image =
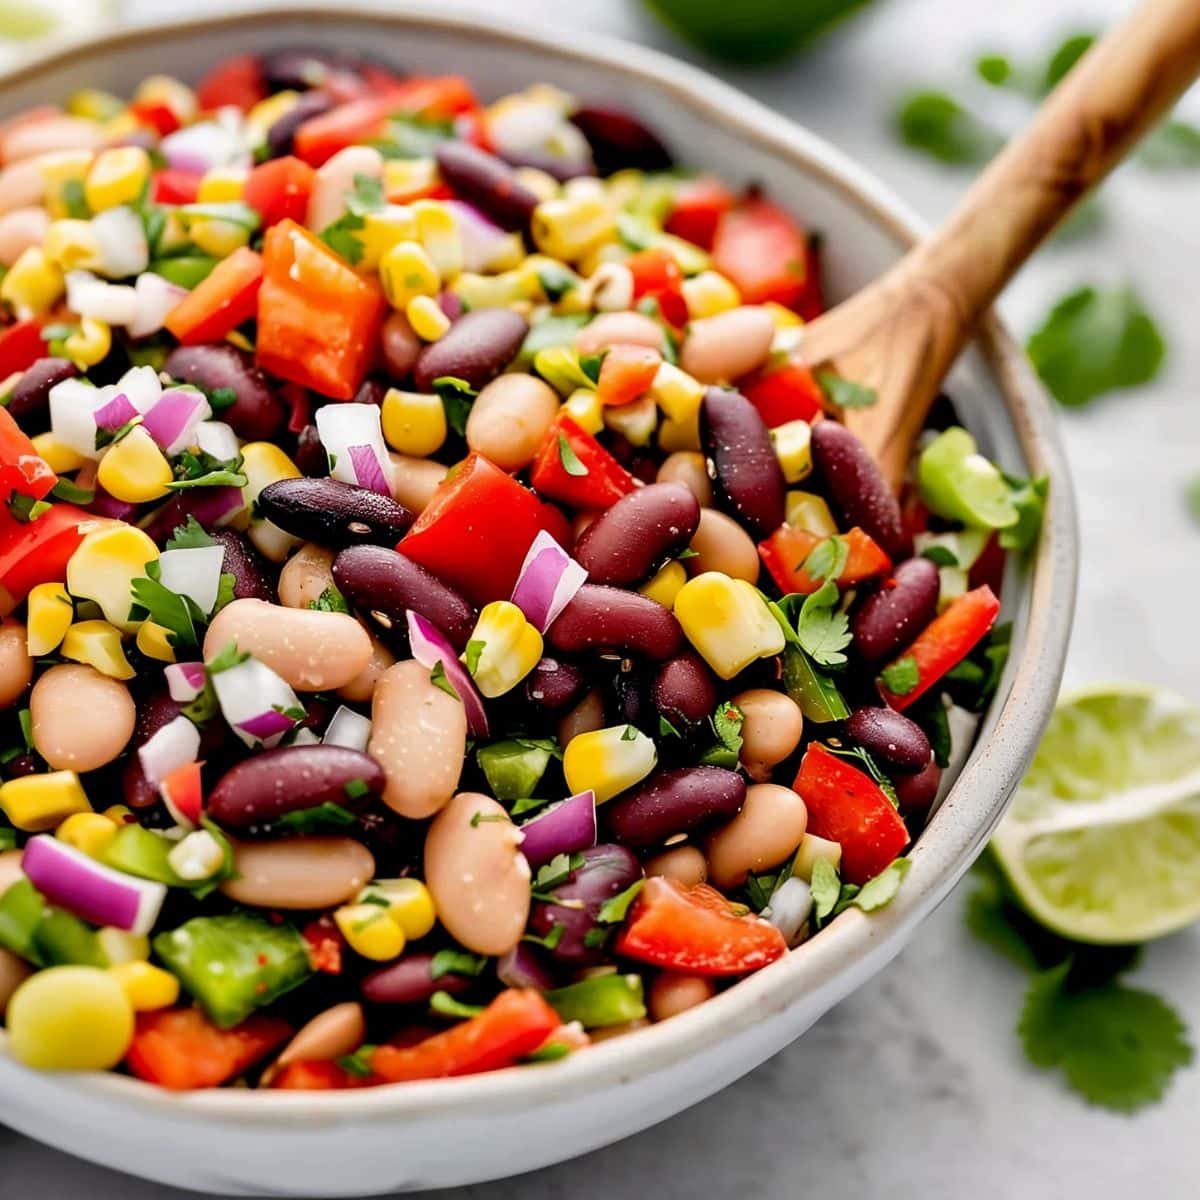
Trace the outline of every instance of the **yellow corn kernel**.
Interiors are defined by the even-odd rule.
[[[663,567],[647,582],[639,588],[640,592],[669,610],[673,609],[676,597],[687,580],[687,573],[681,562],[673,560]]]
[[[61,653],[64,658],[92,666],[102,674],[120,680],[132,679],[136,673],[128,661],[122,648],[120,631],[106,621],[96,619],[77,622],[71,625],[64,637],[61,646]]]
[[[251,235],[251,230],[243,224],[220,217],[204,217],[190,221],[188,228],[189,237],[193,244],[204,253],[216,258],[226,257],[249,242]]]
[[[134,101],[141,103],[161,103],[170,108],[181,124],[187,124],[194,119],[198,110],[198,104],[196,96],[192,89],[182,82],[170,76],[161,74],[149,76],[142,81],[134,94]]]
[[[478,654],[471,672],[477,687],[484,697],[492,698],[507,693],[529,674],[542,656],[543,639],[538,629],[527,621],[521,609],[509,601],[494,601],[484,606],[480,613],[463,661],[472,661],[472,642]]]
[[[447,424],[443,402],[437,395],[408,392],[392,388],[385,395],[381,409],[381,421],[384,438],[391,447],[401,453],[423,458],[435,453],[445,441],[447,434]]]
[[[792,875],[806,882],[811,882],[813,869],[818,860],[827,861],[836,871],[840,868],[842,849],[840,843],[806,833],[793,859]]]
[[[71,207],[70,198],[78,199],[86,177],[95,156],[95,151],[81,149],[51,152],[38,158],[39,169],[45,182],[45,206],[52,219],[68,217]]]
[[[336,925],[350,947],[359,955],[373,961],[386,961],[397,957],[404,949],[406,942],[405,934],[398,922],[392,919],[389,911],[375,904],[365,903],[339,907],[333,914]]]
[[[31,439],[36,452],[50,467],[57,474],[61,475],[81,469],[88,460],[71,448],[56,439],[50,431],[35,436]],[[20,373],[15,378],[20,379]]]
[[[605,406],[603,413],[604,424],[609,429],[622,435],[634,446],[646,446],[652,441],[658,422],[658,409],[652,396],[647,394],[630,403],[617,406]]]
[[[577,262],[602,244],[613,239],[616,232],[615,214],[606,197],[599,195],[584,195],[574,198],[564,197],[542,202],[534,210],[531,226],[533,239],[538,249],[554,258],[569,262]]]
[[[74,771],[66,770],[21,777],[0,784],[0,808],[13,826],[27,832],[41,832],[55,828],[73,814],[91,812],[91,806],[78,777]]]
[[[83,88],[73,93],[67,100],[66,109],[71,115],[102,122],[112,119],[125,110],[125,103],[118,97],[108,92],[93,88]]]
[[[438,171],[434,158],[418,158],[403,160],[386,160],[383,169],[384,192],[388,197],[399,197],[426,192],[438,183]]]
[[[418,232],[418,239],[435,268],[443,280],[451,280],[463,271],[463,248],[462,239],[451,211],[440,202],[426,199],[417,201],[411,205]]]
[[[511,307],[521,301],[531,299],[529,282],[523,270],[510,270],[494,276],[483,275],[470,272],[462,272],[449,288],[470,309],[493,307]]]
[[[417,230],[416,222],[411,209],[400,205],[388,205],[380,210],[363,214],[363,228],[355,231],[354,236],[362,246],[362,254],[356,268],[366,271],[376,271],[384,255],[394,246],[406,241],[415,241]]]
[[[631,725],[618,725],[576,735],[565,747],[562,766],[570,793],[592,790],[596,804],[601,804],[631,787],[650,774],[657,762],[655,745],[651,739]]]
[[[137,820],[131,808],[123,804],[118,804],[107,807],[101,815],[118,827],[123,825],[136,823]]]
[[[526,258],[524,241],[520,233],[514,232],[509,234],[501,241],[497,241],[496,248],[483,266],[487,271],[498,272],[515,269],[521,266]]]
[[[837,525],[826,501],[818,495],[803,491],[789,491],[786,495],[786,523],[794,528],[808,531],[823,537],[831,537],[838,532]]]
[[[197,193],[197,203],[226,203],[240,201],[243,196],[248,172],[244,167],[211,167],[200,180]]]
[[[795,420],[773,428],[770,433],[775,453],[787,483],[799,483],[812,472],[811,429],[809,423],[803,420]]]
[[[115,977],[135,1012],[148,1012],[170,1007],[175,1004],[179,997],[180,987],[179,980],[167,970],[144,961],[127,961],[108,967],[109,974]]]
[[[98,481],[105,490],[117,499],[130,503],[144,503],[160,498],[168,493],[168,486],[173,480],[171,465],[148,432],[138,425],[109,448],[100,461],[97,474]]]
[[[132,605],[131,580],[146,576],[146,564],[159,558],[159,549],[144,531],[125,524],[112,524],[88,532],[67,563],[67,590],[76,598],[93,600],[99,605],[105,618],[123,632],[133,633],[137,624],[129,619]]]
[[[151,173],[151,163],[147,151],[139,146],[124,146],[103,150],[90,165],[84,184],[84,195],[89,208],[95,213],[126,204],[135,204],[143,194]]]
[[[552,175],[538,168],[530,167],[518,167],[515,173],[516,181],[536,195],[541,202],[552,200],[558,197],[562,190],[561,184]]]
[[[103,264],[102,255],[90,221],[74,219],[65,219],[52,222],[48,229],[43,243],[43,247],[46,258],[65,272],[79,269],[98,270]]]
[[[436,268],[423,248],[414,241],[404,241],[396,244],[384,254],[379,264],[380,279],[386,297],[393,308],[403,311],[414,297],[421,295],[436,297],[441,287],[441,280]]]
[[[718,572],[706,572],[688,581],[676,596],[674,612],[691,644],[722,679],[730,679],[755,660],[782,653],[785,643],[783,630],[769,609],[761,593],[750,583]]]
[[[92,857],[98,857],[107,845],[116,836],[117,828],[113,823],[101,814],[89,811],[75,813],[65,819],[55,831],[55,836],[69,845]]]
[[[697,417],[703,400],[704,386],[677,366],[664,361],[659,366],[652,383],[649,392],[667,417],[673,421],[684,423]]]
[[[766,301],[760,306],[771,315],[777,330],[793,328],[802,325],[803,321],[798,314],[775,301]]]
[[[251,136],[251,143],[258,145],[264,143],[271,126],[293,109],[300,98],[300,93],[294,90],[283,90],[254,105],[246,114],[245,123],[246,130]]]
[[[604,406],[595,388],[585,388],[581,387],[572,392],[564,403],[564,410],[588,433],[594,435],[600,432],[604,427]]]
[[[154,622],[146,620],[138,628],[136,639],[137,649],[148,658],[163,662],[172,663],[176,661],[176,654],[168,636],[170,632],[167,628]]]
[[[673,453],[679,451],[699,451],[701,447],[699,424],[699,408],[689,417],[679,421],[668,418],[659,425],[658,445],[664,453]]]
[[[243,463],[242,472],[248,479],[243,491],[244,503],[248,511],[253,512],[254,502],[265,487],[278,480],[300,477],[301,471],[282,449],[270,442],[251,442],[242,447]],[[249,524],[248,536],[257,549],[272,562],[281,563],[301,540],[283,530],[267,519],[252,516]]]
[[[0,299],[10,305],[18,319],[26,320],[46,314],[64,295],[65,285],[62,270],[48,258],[42,248],[30,246],[24,250],[0,282]]]
[[[62,582],[47,582],[36,586],[30,590],[27,600],[27,647],[29,655],[34,658],[43,657],[53,652],[61,643],[73,620],[73,604]]]
[[[368,885],[358,897],[358,903],[372,904],[379,908],[386,904],[386,910],[391,917],[402,929],[408,941],[415,941],[427,935],[433,928],[436,921],[436,912],[432,896],[424,883],[414,878],[378,879]]]
[[[451,328],[451,321],[435,298],[428,296],[415,296],[406,307],[405,312],[411,327],[418,337],[427,342],[437,341]]]
[[[97,364],[107,356],[112,346],[112,335],[110,326],[106,322],[90,317],[83,317],[77,330],[64,339],[63,346],[66,355],[82,370]]]
[[[707,270],[683,281],[682,293],[687,306],[689,318],[693,320],[713,316],[738,307],[741,303],[741,295],[735,285],[723,275],[713,270]]]

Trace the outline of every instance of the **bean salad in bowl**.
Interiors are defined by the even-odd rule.
[[[871,913],[901,887],[909,849],[968,746],[1008,655],[998,596],[1006,558],[1036,542],[1046,486],[999,471],[941,401],[898,499],[840,415],[874,393],[804,361],[804,323],[823,311],[818,241],[777,196],[683,168],[637,117],[537,84],[485,104],[462,76],[405,76],[379,63],[292,49],[220,62],[194,89],[165,75],[144,80],[129,101],[90,88],[0,125],[0,1012],[12,1056],[34,1069],[123,1071],[162,1087],[355,1088],[544,1063],[691,1008],[787,954],[852,905]]]

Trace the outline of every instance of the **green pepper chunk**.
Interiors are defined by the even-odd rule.
[[[0,946],[35,965],[44,965],[35,942],[35,934],[45,908],[44,898],[29,879],[23,877],[9,886],[0,897]]]
[[[153,260],[148,269],[173,283],[189,290],[194,288],[210,274],[217,264],[217,260],[213,257],[201,255],[181,255]]]
[[[106,968],[110,962],[100,943],[98,931],[70,912],[51,906],[45,906],[34,932],[34,944],[45,966],[66,965],[82,965]]]
[[[646,1014],[641,977],[636,974],[617,974],[598,975],[546,993],[544,998],[556,1011],[564,1023],[578,1021],[586,1028],[602,1028],[644,1018]]]
[[[999,469],[980,454],[972,436],[962,427],[951,427],[939,435],[921,454],[918,465],[918,482],[922,499],[931,511],[947,519],[958,520],[971,527],[989,529],[1002,529],[1016,524],[1019,514],[1013,503],[1009,487]]]
[[[851,712],[832,678],[815,668],[805,653],[798,647],[790,644],[785,647],[782,664],[782,680],[787,693],[798,705],[806,719],[820,725],[848,718]]]
[[[290,924],[275,925],[248,912],[193,918],[177,929],[159,934],[152,942],[155,953],[220,1029],[228,1029],[238,1024],[258,1008],[265,1006],[305,982],[313,972],[303,937]]]
[[[169,864],[168,856],[173,844],[160,834],[136,824],[128,824],[120,827],[101,853],[101,861],[112,868],[137,877],[173,886],[186,886]]]
[[[529,740],[503,740],[481,747],[476,752],[477,760],[495,797],[503,802],[532,796],[550,761],[552,751]]]
[[[516,362],[519,367],[528,367],[540,351],[554,347],[571,347],[578,332],[586,323],[589,317],[585,314],[567,314],[569,315],[547,317],[533,325],[526,336],[518,353]]]

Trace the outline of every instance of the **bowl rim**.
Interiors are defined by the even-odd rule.
[[[839,983],[861,959],[881,964],[901,947],[907,933],[944,899],[983,847],[1032,755],[1056,697],[1065,661],[1074,604],[1078,546],[1071,478],[1049,402],[1018,344],[993,312],[982,321],[975,341],[1000,389],[1023,454],[1034,472],[1054,478],[1038,551],[1030,569],[1028,623],[1020,651],[1009,665],[1010,691],[985,717],[992,729],[977,744],[936,818],[908,855],[914,866],[891,906],[868,917],[853,908],[802,947],[693,1010],[536,1070],[520,1067],[479,1075],[323,1093],[217,1089],[175,1094],[129,1077],[107,1073],[36,1075],[41,1085],[133,1109],[145,1106],[180,1118],[204,1115],[262,1128],[310,1128],[324,1117],[338,1123],[352,1117],[480,1117],[502,1105],[543,1105],[580,1096],[580,1087],[608,1088],[665,1070],[822,990],[840,1000]],[[707,72],[662,52],[607,36],[556,28],[548,32],[483,13],[456,12],[405,1],[381,7],[267,0],[215,14],[121,24],[104,35],[57,39],[24,63],[0,73],[0,99],[9,86],[35,82],[44,72],[108,51],[276,22],[297,21],[320,25],[378,26],[392,32],[416,27],[550,56],[624,76],[635,89],[650,89],[738,134],[838,193],[842,200],[902,245],[911,245],[927,231],[927,225],[871,173],[823,139]],[[0,1057],[6,1058],[4,1032],[0,1029]],[[28,1070],[8,1059],[6,1066],[24,1074]]]

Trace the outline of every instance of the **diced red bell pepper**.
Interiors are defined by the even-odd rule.
[[[682,328],[688,321],[688,308],[682,291],[683,273],[673,255],[665,247],[655,247],[631,255],[625,262],[633,277],[633,291],[635,301],[650,299],[656,302],[660,314],[667,323],[676,328]]]
[[[57,475],[37,452],[32,443],[6,408],[0,407],[0,503],[6,503],[15,493],[37,500],[43,499],[57,483]]]
[[[288,1022],[269,1016],[255,1014],[230,1030],[219,1030],[196,1008],[175,1008],[137,1014],[133,1040],[126,1056],[126,1064],[136,1077],[171,1090],[190,1090],[218,1086],[244,1071],[290,1037],[292,1030]]]
[[[709,976],[740,975],[760,969],[787,953],[787,943],[780,931],[758,916],[736,914],[726,897],[704,884],[689,886],[658,876],[647,878],[614,945],[617,954],[667,969]]]
[[[263,253],[265,276],[259,293],[256,355],[259,365],[278,378],[289,380],[336,399],[348,400],[354,397],[376,353],[386,303],[378,284],[357,274],[321,240],[294,221],[286,218],[266,231]]]
[[[253,55],[243,55],[227,59],[208,72],[197,86],[196,95],[199,108],[204,111],[211,111],[226,106],[234,106],[245,112],[267,97],[268,93],[259,58]]]
[[[909,647],[901,653],[891,665],[910,658],[915,664],[918,675],[917,685],[904,695],[896,695],[880,683],[880,695],[889,706],[898,711],[906,709],[956,665],[975,647],[991,628],[1000,609],[1000,603],[990,587],[983,585],[959,597],[934,619]]]
[[[841,874],[846,881],[861,885],[884,870],[908,844],[909,836],[903,820],[884,792],[872,778],[815,741],[807,748],[793,786],[808,808],[808,833],[839,843],[842,849]]]
[[[49,510],[30,522],[19,521],[0,508],[0,617],[12,612],[34,586],[41,583],[65,580],[67,562],[82,540],[86,530],[104,523],[85,511],[67,503],[54,503]]]
[[[814,421],[823,411],[823,394],[811,370],[803,363],[792,361],[777,369],[755,375],[740,382],[739,389],[756,408],[768,428],[774,428],[795,420]]]
[[[649,389],[662,362],[662,355],[652,348],[636,345],[622,344],[611,347],[604,356],[597,383],[597,390],[602,403],[608,406],[621,406],[636,401]]]
[[[289,218],[301,224],[305,221],[310,194],[313,188],[315,172],[308,164],[293,156],[288,155],[261,163],[250,172],[243,191],[243,200],[260,214],[263,229]]]
[[[19,322],[4,329],[0,334],[0,381],[17,372],[24,371],[36,361],[47,354],[46,345],[42,338],[40,326],[36,321],[29,320]]]
[[[480,110],[479,100],[467,79],[459,74],[438,76],[415,76],[398,82],[390,91],[391,111],[408,113],[432,119],[449,119],[466,114],[477,114]]]
[[[544,497],[582,509],[606,509],[637,486],[633,476],[594,438],[565,413],[560,413],[547,432],[530,471],[530,483]],[[572,460],[574,474],[569,471],[563,461],[564,443]]]
[[[338,976],[342,972],[344,939],[331,918],[327,915],[308,923],[302,931],[302,935],[307,944],[310,961],[315,971]]]
[[[372,1055],[372,1071],[384,1082],[399,1082],[476,1074],[512,1066],[543,1043],[560,1024],[557,1014],[536,990],[511,988],[502,992],[478,1015],[409,1047],[381,1046]]]
[[[706,176],[680,183],[674,193],[671,210],[664,227],[667,232],[711,251],[719,221],[723,215],[733,207],[735,200],[733,193],[718,179]]]
[[[396,549],[480,605],[510,596],[529,546],[546,523],[542,505],[535,494],[480,455],[473,452],[439,488]]]
[[[396,107],[391,97],[374,95],[349,101],[303,122],[296,131],[293,140],[293,148],[297,156],[312,167],[319,167],[335,154],[349,146],[368,140],[382,132],[384,120]]]
[[[201,175],[180,169],[170,168],[162,168],[154,174],[151,186],[151,198],[154,203],[172,205],[192,204],[197,200]]]
[[[203,805],[202,776],[202,763],[192,762],[182,765],[167,773],[159,783],[159,790],[165,805],[174,819],[195,826],[200,823]]]
[[[804,568],[808,555],[826,538],[810,531],[783,525],[758,545],[759,555],[775,583],[785,593],[810,594],[818,590],[823,581],[812,577]],[[852,586],[890,571],[892,564],[888,555],[861,528],[855,527],[843,535],[848,551],[846,564],[837,581],[840,586]]]
[[[745,304],[758,304],[773,301],[794,309],[804,295],[808,274],[808,239],[793,219],[773,202],[754,196],[722,215],[718,224],[712,250],[713,267],[736,285]]]
[[[133,101],[129,106],[129,113],[142,124],[156,131],[160,137],[164,137],[180,128],[182,124],[179,114],[167,103],[157,100]]]
[[[264,277],[264,264],[262,256],[244,245],[217,264],[206,278],[202,281],[167,314],[164,325],[183,345],[217,342],[256,314],[259,293]]]
[[[384,1081],[356,1075],[332,1061],[314,1060],[302,1060],[290,1063],[283,1067],[270,1083],[272,1088],[284,1090],[343,1090],[359,1088]]]

